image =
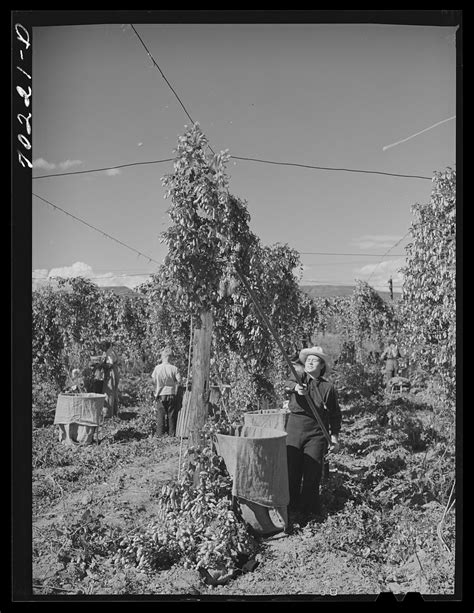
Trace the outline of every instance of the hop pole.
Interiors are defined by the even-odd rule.
[[[297,382],[301,384],[301,379],[285,350],[274,327],[264,313],[254,292],[244,275],[240,272],[236,264],[234,264],[235,271],[239,279],[245,287],[253,302],[261,319],[272,335]],[[329,445],[331,444],[331,439],[329,433],[324,424],[318,412],[315,404],[312,398],[308,395],[305,397]]]

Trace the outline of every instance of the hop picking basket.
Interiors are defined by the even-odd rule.
[[[290,411],[283,409],[267,409],[269,410],[251,411],[244,413],[244,425],[249,426],[254,426],[266,428],[272,428],[287,432],[286,428]]]
[[[68,444],[77,443],[92,443],[93,435],[104,420],[103,413],[104,402],[106,397],[105,394],[90,393],[70,394],[65,393],[58,396],[54,421],[54,424],[59,426],[60,432],[59,440]]]
[[[288,520],[287,509],[289,502],[289,493],[286,446],[286,431],[245,425],[239,427],[233,435],[217,434],[217,445],[219,454],[224,460],[228,471],[233,480],[232,495],[238,500],[243,519],[259,534],[268,536],[282,531],[286,528]]]

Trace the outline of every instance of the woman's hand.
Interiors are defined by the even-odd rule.
[[[294,390],[295,388],[295,392],[299,395],[307,395],[308,393],[307,386],[304,384],[296,384]]]
[[[337,436],[335,435],[331,435],[331,442],[329,446],[329,450],[327,450],[331,453],[336,453],[339,451],[340,447]]]

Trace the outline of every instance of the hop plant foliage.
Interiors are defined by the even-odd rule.
[[[97,345],[101,340],[110,339],[117,348],[123,362],[129,359],[138,358],[147,349],[145,332],[147,320],[141,295],[134,297],[133,302],[126,296],[118,296],[111,292],[103,291],[95,284],[88,279],[78,278],[56,278],[57,288],[45,287],[33,292],[32,301],[32,361],[35,377],[40,380],[53,380],[59,389],[63,388],[69,371],[75,367],[83,370],[87,364],[89,357],[97,351]]]
[[[235,570],[242,556],[248,557],[255,551],[256,545],[233,505],[231,493],[232,484],[222,459],[215,451],[213,438],[217,430],[215,424],[207,423],[202,430],[202,442],[200,447],[188,447],[182,466],[183,473],[179,480],[165,484],[158,493],[158,522],[152,524],[143,532],[139,532],[122,540],[115,558],[116,562],[128,566],[133,566],[144,572],[151,573],[179,562],[187,568],[224,569],[228,572]]]
[[[255,239],[248,229],[249,214],[244,204],[228,193],[228,178],[224,168],[230,156],[226,150],[211,156],[206,150],[208,143],[198,124],[194,124],[183,136],[179,137],[173,172],[162,179],[166,192],[165,197],[170,198],[172,203],[168,211],[172,224],[162,237],[169,250],[165,264],[181,289],[183,305],[197,316],[204,308],[209,309],[217,297],[219,284],[224,272],[226,260],[235,256],[243,246],[247,246]]]
[[[213,317],[215,337],[219,339],[220,348],[239,352],[249,370],[270,368],[274,341],[259,316],[246,288],[241,282],[244,277],[258,299],[260,306],[277,330],[283,342],[293,341],[301,324],[299,317],[304,309],[299,307],[304,301],[294,270],[302,271],[298,252],[281,243],[264,248],[249,227],[250,216],[243,201],[229,193],[226,166],[230,157],[227,150],[213,155],[207,152],[208,142],[197,124],[193,124],[178,140],[173,172],[162,179],[167,198],[171,200],[169,211],[172,226],[162,235],[169,251],[164,265],[160,271],[160,287],[156,293],[161,303],[170,302],[197,321],[203,312],[210,312]]]
[[[401,320],[404,324],[403,331],[412,359],[441,382],[450,396],[454,398],[456,377],[456,172],[449,167],[444,173],[434,173],[432,192],[430,202],[426,204],[416,204],[412,207],[413,219],[411,228],[412,242],[407,246],[408,262],[404,270],[403,300],[401,307]]]

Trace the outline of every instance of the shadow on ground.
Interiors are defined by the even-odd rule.
[[[129,421],[137,417],[137,412],[129,411],[121,411],[118,416],[121,420],[125,421]]]
[[[115,433],[111,438],[112,442],[117,442],[137,440],[141,440],[148,437],[147,433],[142,432],[144,431],[139,431],[133,428],[125,430],[121,430]]]

